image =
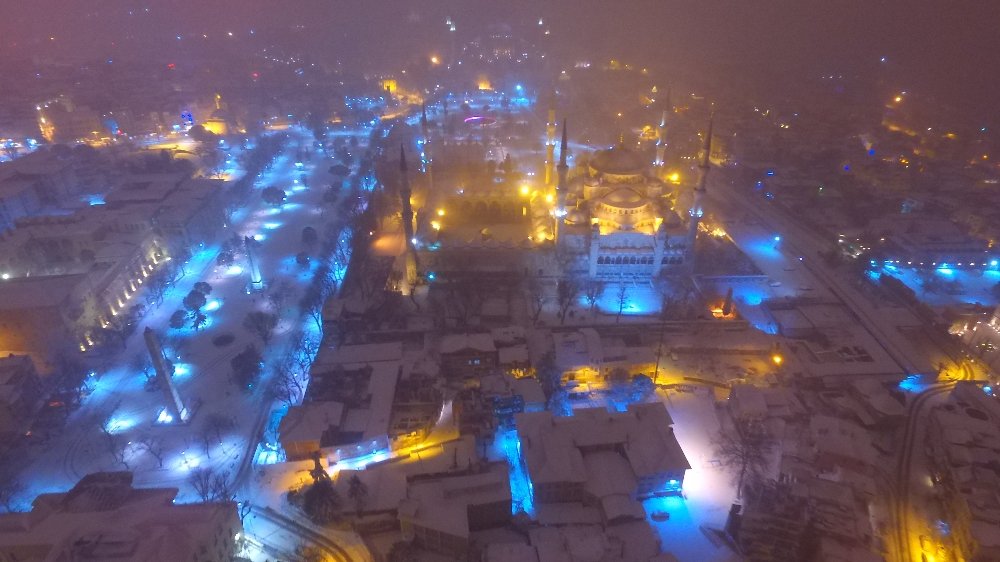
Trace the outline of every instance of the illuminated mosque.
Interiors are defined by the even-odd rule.
[[[566,127],[564,121],[558,174],[555,237],[558,250],[569,257],[569,269],[586,273],[592,278],[610,279],[627,278],[650,278],[662,274],[690,274],[693,270],[695,238],[703,212],[702,208],[708,169],[711,138],[711,124],[705,137],[699,168],[699,176],[691,207],[685,220],[676,212],[677,194],[670,186],[652,174],[650,164],[638,153],[630,149],[620,140],[617,146],[596,152],[590,159],[582,173],[571,180],[567,180],[566,149]],[[658,149],[657,160],[662,160]]]

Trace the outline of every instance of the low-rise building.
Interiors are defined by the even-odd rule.
[[[551,412],[526,412],[515,416],[522,461],[532,484],[534,499],[537,504],[575,502],[598,507],[606,523],[643,518],[646,514],[637,500],[659,495],[679,494],[682,489],[684,476],[690,465],[673,432],[672,420],[662,402],[629,405],[627,411],[613,413],[601,408],[578,409],[569,417],[554,417]]]
[[[477,378],[490,372],[498,366],[498,353],[492,336],[488,333],[475,333],[473,334],[451,334],[443,336],[440,343],[440,361],[442,374],[451,379]]]
[[[952,540],[961,559],[973,562],[1000,562],[1000,540],[995,531],[1000,522],[1000,481],[995,468],[1000,465],[1000,406],[994,397],[986,395],[980,387],[970,382],[959,382],[949,396],[947,404],[932,411],[928,430],[930,457],[936,489],[940,491],[945,514],[943,518],[950,526]]]
[[[410,479],[407,488],[407,498],[400,503],[398,514],[404,538],[413,540],[420,546],[460,560],[470,559],[471,532],[504,526],[509,522],[511,515],[511,495],[507,463],[494,463],[486,467],[483,471],[460,475],[432,476]]]
[[[575,331],[560,331],[552,333],[556,366],[562,374],[563,383],[572,386],[585,384],[599,386],[603,386],[613,371],[622,370],[632,375],[651,373],[655,366],[655,352],[647,346],[638,345],[630,346],[619,338],[604,338],[595,328],[583,328]]]
[[[30,512],[0,514],[0,560],[10,561],[54,562],[67,560],[84,561],[121,562],[142,560],[148,562],[231,562],[237,554],[242,528],[234,501],[178,505],[172,503],[178,492],[176,488],[132,488],[132,472],[92,473],[83,478],[67,493],[42,494],[36,498]]]

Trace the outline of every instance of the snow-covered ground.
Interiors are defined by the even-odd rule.
[[[186,483],[194,467],[208,467],[227,474],[236,485],[258,444],[251,441],[273,408],[260,390],[247,394],[230,382],[230,359],[252,342],[262,349],[265,365],[288,346],[290,335],[300,329],[315,330],[312,320],[300,318],[296,303],[311,277],[310,272],[294,264],[294,254],[302,250],[301,229],[310,225],[322,233],[327,223],[342,223],[342,218],[323,212],[322,196],[332,177],[326,172],[332,161],[311,149],[304,171],[295,167],[296,150],[313,146],[310,133],[293,127],[286,150],[256,185],[260,188],[274,184],[286,190],[288,198],[282,207],[269,207],[255,193],[248,207],[235,214],[232,226],[219,235],[220,240],[236,234],[257,237],[265,286],[287,282],[292,291],[279,311],[280,320],[275,335],[266,347],[241,325],[250,310],[273,311],[264,293],[247,293],[249,267],[244,263],[226,267],[215,265],[220,245],[208,246],[197,251],[185,268],[186,274],[167,292],[163,304],[143,317],[138,332],[127,341],[127,347],[89,381],[92,391],[62,429],[47,441],[34,446],[22,479],[27,488],[21,501],[25,506],[39,493],[68,489],[82,476],[93,471],[125,469],[110,453],[99,423],[110,414],[112,431],[129,443],[124,457],[139,486],[176,486],[182,489],[178,501],[193,501],[198,498]],[[145,390],[144,376],[131,367],[133,357],[147,353],[141,332],[147,326],[153,329],[167,346],[178,370],[174,378],[183,402],[195,412],[190,425],[153,425],[164,403],[161,392]],[[196,281],[205,281],[213,286],[205,311],[210,321],[201,331],[169,329],[167,322]],[[234,429],[222,432],[221,439],[200,439],[206,418],[215,413],[235,421]],[[152,441],[162,447],[162,466],[141,442]],[[227,333],[235,337],[231,344],[216,347],[212,339]],[[309,174],[309,188],[295,184],[302,173]]]
[[[711,540],[712,530],[722,530],[730,507],[735,497],[735,490],[729,471],[718,462],[714,453],[714,441],[719,429],[714,399],[709,389],[696,389],[695,393],[658,390],[656,397],[664,402],[674,422],[674,432],[692,468],[686,472],[683,486],[684,495],[645,500],[644,505],[648,515],[660,510],[670,514],[666,521],[659,522],[648,519],[661,538],[664,550],[673,553],[680,561],[718,562],[739,560],[738,556],[720,542]]]

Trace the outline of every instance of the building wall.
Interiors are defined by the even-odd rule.
[[[464,560],[468,557],[470,546],[468,539],[421,526],[415,523],[411,523],[415,542],[422,547],[452,557],[456,560]]]
[[[451,353],[442,353],[440,357],[442,372],[451,377],[481,376],[487,374],[496,368],[498,361],[496,351],[483,351],[472,349],[466,349]]]
[[[571,482],[533,482],[534,500],[538,503],[582,502],[585,498],[583,483]]]

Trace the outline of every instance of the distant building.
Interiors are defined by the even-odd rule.
[[[574,502],[599,508],[604,524],[645,518],[645,511],[637,500],[660,495],[677,494],[681,492],[686,471],[691,467],[673,432],[672,420],[662,402],[630,405],[626,412],[612,413],[602,408],[576,409],[571,417],[556,417],[550,412],[521,413],[515,416],[522,460],[533,488],[534,500],[537,504]]]
[[[623,370],[631,375],[651,373],[655,365],[655,353],[647,346],[628,347],[620,338],[604,338],[595,328],[582,328],[575,331],[559,331],[552,334],[554,345],[556,367],[562,374],[563,383],[572,386],[594,385],[600,387],[604,385],[614,370]]]
[[[947,404],[931,411],[928,437],[932,467],[931,474],[942,501],[943,517],[950,527],[950,534],[959,559],[975,562],[1000,562],[1000,538],[995,531],[1000,521],[1000,482],[994,469],[1000,464],[1000,432],[997,428],[1000,423],[1000,406],[995,398],[986,394],[980,386],[971,382],[959,382],[949,395]]]
[[[648,278],[658,275],[661,271],[680,272],[688,257],[689,245],[687,226],[674,209],[676,194],[663,182],[648,172],[651,164],[639,154],[621,144],[610,149],[599,151],[591,158],[584,174],[569,182],[566,190],[564,226],[558,237],[560,246],[577,256],[580,263],[575,266],[593,277],[611,279],[639,277]]]
[[[174,505],[177,488],[159,488],[137,489],[132,487],[133,473],[125,472],[92,473],[79,481],[69,492],[39,495],[35,500],[31,512],[0,514],[0,560],[49,562],[70,561],[131,562],[141,560],[145,562],[231,562],[235,557],[242,530],[235,503],[227,502]]]
[[[954,223],[925,214],[910,213],[889,218],[872,225],[871,230],[883,241],[873,247],[885,265],[936,269],[993,267],[991,263],[996,259],[995,253],[991,253],[988,241],[970,235]]]

